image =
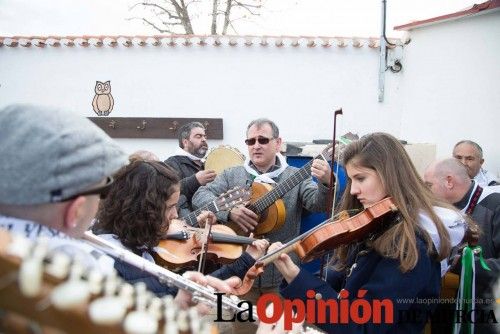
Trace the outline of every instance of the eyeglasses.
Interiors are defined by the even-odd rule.
[[[274,138],[260,137],[260,136],[256,138],[249,138],[245,140],[246,145],[251,146],[255,145],[255,144],[257,140],[259,144],[264,145],[269,143],[270,141],[271,140],[276,138]]]
[[[108,176],[104,185],[93,188],[76,194],[71,196],[67,198],[62,199],[60,202],[69,201],[67,200],[72,200],[80,196],[99,195],[100,195],[100,199],[104,199],[108,193],[110,188],[114,181],[113,177],[109,176]]]

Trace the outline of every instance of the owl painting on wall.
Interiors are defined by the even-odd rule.
[[[111,90],[110,81],[102,82],[96,80],[95,90],[95,95],[92,103],[93,109],[98,116],[108,116],[112,110],[114,105],[114,100],[111,94]]]

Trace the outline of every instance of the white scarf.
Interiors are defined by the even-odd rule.
[[[271,172],[267,173],[261,174],[250,166],[250,159],[246,158],[243,166],[247,172],[255,177],[254,182],[273,184],[276,183],[273,179],[279,176],[288,166],[285,157],[279,153],[276,154],[280,162],[280,168]]]
[[[192,160],[195,161],[202,161],[202,158],[197,157],[193,155],[179,147],[177,147],[174,153],[174,155],[179,156],[183,156],[187,157]]]
[[[55,243],[58,243],[61,239],[66,240],[75,240],[64,233],[55,229],[39,224],[35,222],[17,218],[0,215],[0,227],[7,230],[12,233],[16,234],[21,235],[31,240],[35,240],[38,238],[54,238]]]
[[[478,173],[473,179],[473,180],[477,182],[478,185],[484,188],[485,187],[489,185],[492,181],[496,181],[496,179],[494,175],[490,172],[487,171],[482,168],[481,168]]]
[[[103,254],[90,245],[69,236],[62,232],[52,228],[39,224],[35,222],[17,218],[4,216],[0,214],[0,228],[5,229],[11,233],[19,235],[33,241],[46,238],[49,251],[54,252],[60,251],[74,258],[78,258],[82,265],[87,268],[95,268],[104,274],[108,274],[114,271],[113,267],[114,261],[111,257]]]
[[[458,246],[465,235],[466,227],[466,223],[463,217],[455,211],[446,208],[434,206],[433,209],[443,223],[450,237],[451,248]],[[440,238],[436,227],[430,218],[424,213],[422,212],[418,214],[420,219],[419,223],[427,232],[430,236],[438,252],[440,248]],[[443,259],[441,262],[441,276],[443,276],[448,270],[450,266],[448,263],[448,259]]]

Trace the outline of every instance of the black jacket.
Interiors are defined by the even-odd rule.
[[[165,283],[162,283],[160,279],[148,273],[117,258],[116,257],[114,267],[122,278],[130,284],[134,284],[140,282],[144,282],[149,290],[156,294],[156,296],[161,297],[165,295],[176,295],[178,289],[174,286],[170,286]],[[242,279],[245,277],[246,273],[253,265],[255,261],[247,252],[243,252],[242,256],[230,264],[222,266],[221,268],[209,274],[209,275],[223,280],[231,277],[236,276]]]
[[[165,163],[175,170],[181,180],[180,198],[178,203],[179,217],[182,217],[193,211],[191,200],[194,194],[201,185],[198,181],[195,175],[198,171],[204,170],[204,165],[198,165],[189,158],[185,156],[176,155],[168,158]]]
[[[487,314],[495,308],[495,298],[493,290],[500,276],[500,193],[496,191],[493,187],[484,187],[478,202],[473,208],[471,217],[480,227],[481,233],[478,244],[482,249],[484,259],[486,263],[491,270],[486,270],[481,266],[478,256],[475,257],[476,283],[476,308],[481,312]],[[490,317],[489,323],[476,322],[474,332],[483,334],[496,333],[494,326]],[[462,200],[455,204],[456,207],[465,211],[470,205],[473,192],[477,186],[473,183],[467,193]],[[500,321],[500,316],[499,311],[495,312],[496,321]],[[460,266],[455,269],[460,271]]]

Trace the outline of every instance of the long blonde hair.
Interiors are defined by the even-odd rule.
[[[356,166],[372,169],[377,173],[387,193],[393,200],[399,210],[401,222],[392,226],[369,244],[373,249],[383,256],[399,260],[401,272],[406,272],[414,268],[418,260],[418,252],[416,240],[416,233],[422,236],[427,246],[427,253],[432,255],[433,249],[432,240],[428,233],[419,225],[418,216],[422,212],[428,215],[436,226],[441,241],[439,250],[437,250],[439,260],[446,258],[450,251],[450,240],[448,232],[440,219],[433,210],[434,205],[446,207],[451,206],[437,200],[426,186],[416,170],[402,144],[394,136],[384,133],[373,133],[349,144],[343,152],[343,165],[352,164]],[[350,194],[351,180],[349,180],[340,205],[340,210],[362,209],[363,207],[356,197]],[[335,258],[338,268],[345,267],[349,246],[343,246],[336,249]]]

